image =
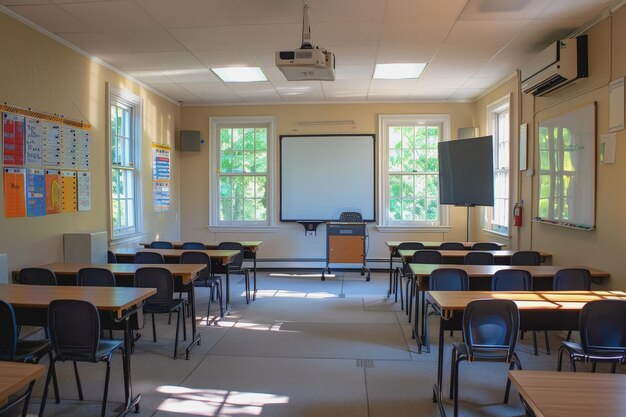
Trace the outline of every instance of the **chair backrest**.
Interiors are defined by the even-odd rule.
[[[588,269],[580,268],[567,268],[557,271],[553,279],[553,290],[558,291],[576,291],[578,290],[587,291],[591,289],[591,275]]]
[[[495,243],[491,242],[477,242],[472,245],[472,250],[500,250],[501,246]]]
[[[339,221],[344,222],[361,222],[363,221],[361,213],[357,212],[342,212],[339,217]]]
[[[465,342],[467,346],[470,360],[484,358],[494,359],[499,357],[509,362],[514,352],[518,337],[520,320],[518,307],[513,301],[504,299],[483,299],[471,301],[466,307],[463,316],[463,333]]]
[[[211,259],[206,253],[200,252],[183,252],[180,257],[180,264],[204,264],[208,267],[200,272],[200,277],[206,277],[210,276],[211,270]]]
[[[492,291],[532,291],[532,276],[528,271],[516,269],[506,269],[497,271],[494,275],[491,282],[492,286]]]
[[[411,263],[424,264],[442,264],[443,260],[442,256],[440,252],[436,250],[418,250],[412,255]]]
[[[469,265],[494,265],[494,257],[492,253],[486,252],[475,251],[473,252],[469,252],[465,255],[464,260],[464,264]]]
[[[422,243],[418,242],[402,242],[398,244],[397,249],[398,250],[417,250],[424,249],[424,245]]]
[[[134,259],[134,263],[139,264],[165,264],[164,257],[160,253],[140,251],[135,254]]]
[[[107,251],[107,262],[110,263],[117,263],[117,258],[114,252],[110,251]]]
[[[156,288],[157,292],[145,301],[151,305],[157,305],[167,309],[171,304],[173,298],[174,288],[174,281],[171,273],[167,268],[153,267],[144,267],[138,269],[135,273],[135,287],[148,288]]]
[[[239,269],[242,267],[244,254],[244,248],[242,244],[238,242],[222,242],[218,244],[217,250],[238,250],[241,252],[234,257],[232,261],[229,265],[229,268],[234,269]]]
[[[57,285],[56,277],[53,271],[43,268],[32,267],[34,268],[23,268],[20,272],[19,280],[21,284],[32,285]]]
[[[584,305],[579,316],[579,325],[581,345],[584,353],[592,355],[595,354],[606,354],[610,352],[614,352],[620,354],[626,353],[626,301],[605,299],[592,301]]]
[[[518,251],[513,253],[510,264],[513,265],[527,265],[525,266],[540,265],[541,263],[541,257],[539,252],[535,251]]]
[[[108,287],[112,287],[116,286],[116,280],[114,275],[109,269],[101,268],[90,267],[88,268],[82,268],[78,271],[77,278],[77,286],[89,286]]]
[[[18,396],[9,400],[8,402],[0,406],[0,417],[16,417],[20,416],[25,417],[27,416],[28,406],[33,387],[35,381],[32,381],[28,386],[26,390]]]
[[[467,249],[463,243],[459,242],[443,242],[439,245],[439,249],[444,250],[465,250]]]
[[[54,300],[49,304],[48,313],[48,322],[51,340],[57,356],[60,360],[96,361],[96,353],[98,348],[100,332],[100,320],[97,308],[92,303],[82,300]]]
[[[168,241],[154,241],[150,243],[150,248],[157,249],[174,249],[174,247],[172,243]]]
[[[0,299],[0,360],[5,361],[13,361],[15,356],[17,345],[17,328],[15,314],[14,310],[11,304],[5,302]]]
[[[182,249],[191,249],[206,250],[207,248],[205,244],[200,242],[184,242],[182,246]]]
[[[429,290],[436,291],[467,291],[469,288],[469,279],[467,274],[464,270],[456,268],[441,268],[433,271],[430,276],[429,281]]]

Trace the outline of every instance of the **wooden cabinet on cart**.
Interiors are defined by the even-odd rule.
[[[367,228],[366,223],[360,222],[328,222],[327,227],[326,266],[322,272],[322,280],[325,280],[325,272],[331,273],[330,264],[359,264],[361,267],[361,275],[367,274],[366,280],[370,281],[370,272],[366,265],[366,250]]]

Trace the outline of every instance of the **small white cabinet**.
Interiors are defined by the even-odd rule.
[[[108,237],[107,232],[100,232],[64,233],[64,263],[107,263]]]

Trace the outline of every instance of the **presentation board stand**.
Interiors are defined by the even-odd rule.
[[[322,272],[321,280],[324,281],[326,271],[331,274],[330,264],[361,264],[361,276],[367,272],[366,280],[370,282],[370,271],[366,264],[366,248],[367,228],[366,223],[360,222],[328,222],[327,226],[326,265]]]

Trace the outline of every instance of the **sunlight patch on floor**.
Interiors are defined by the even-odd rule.
[[[295,298],[325,299],[326,298],[336,298],[339,296],[336,294],[321,291],[319,292],[301,292],[282,290],[276,290],[266,289],[264,290],[258,290],[257,293],[256,298],[267,297]]]

